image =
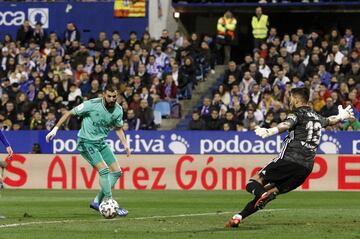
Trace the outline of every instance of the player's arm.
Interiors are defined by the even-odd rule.
[[[71,110],[66,112],[60,119],[57,123],[55,127],[46,135],[46,141],[48,142],[54,138],[59,128],[66,122],[68,118],[74,115],[82,117],[88,115],[91,110],[92,110],[93,106],[91,102],[92,101],[85,101],[85,102],[75,107]]]
[[[8,158],[11,158],[13,154],[13,152],[12,148],[9,143],[5,136],[2,132],[1,130],[0,132],[0,140],[3,144],[5,147],[8,154]]]
[[[327,125],[334,125],[346,119],[349,119],[354,117],[353,109],[352,109],[351,105],[347,106],[344,110],[343,108],[340,104],[338,107],[338,115],[331,116],[327,118]]]
[[[297,119],[296,115],[292,114],[289,114],[288,118],[283,122],[279,123],[276,127],[268,128],[270,129],[264,128],[257,127],[255,130],[256,135],[261,136],[259,137],[265,138],[281,133],[290,129],[296,124],[297,120]]]
[[[46,136],[46,141],[48,142],[54,138],[55,137],[58,130],[67,120],[70,117],[75,114],[74,113],[72,109],[71,111],[67,111],[60,119],[54,127]]]
[[[124,147],[125,151],[126,149],[127,157],[129,157],[131,153],[130,149],[128,145],[127,138],[126,140],[125,134],[122,128],[116,128],[115,131],[120,141]]]

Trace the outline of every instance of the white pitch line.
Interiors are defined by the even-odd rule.
[[[20,223],[6,224],[0,225],[0,228],[10,228],[26,226],[32,225],[49,224],[60,224],[78,222],[111,222],[119,220],[125,220],[120,218],[110,219],[101,219],[89,220],[91,219],[84,220],[80,219],[76,220],[65,220],[43,221],[39,221]],[[209,212],[207,213],[200,213],[188,214],[168,215],[143,217],[127,218],[130,220],[141,220],[154,219],[171,218],[186,217],[205,216],[216,215],[231,214],[236,212]],[[285,209],[265,209],[258,212],[267,212],[276,211],[287,210]]]

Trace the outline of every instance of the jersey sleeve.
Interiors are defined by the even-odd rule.
[[[323,128],[327,127],[329,125],[329,121],[327,117],[324,117],[319,115],[319,119],[322,127]]]
[[[115,128],[122,128],[123,126],[123,118],[122,120],[123,116],[123,112],[121,110],[121,112],[115,120]]]
[[[294,127],[298,122],[298,117],[295,113],[292,113],[288,114],[288,115],[285,121],[289,123],[290,125],[290,129]]]
[[[90,101],[85,101],[85,102],[79,105],[72,109],[72,113],[75,115],[79,116],[83,116],[89,113],[92,107],[91,105],[92,105]]]

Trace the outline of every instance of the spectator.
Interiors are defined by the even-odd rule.
[[[255,63],[251,63],[249,67],[249,71],[252,78],[258,83],[260,83],[261,79],[262,79],[262,75],[258,70],[257,65]]]
[[[68,96],[68,100],[69,104],[73,106],[77,105],[75,102],[79,103],[78,104],[81,103],[82,99],[82,95],[81,91],[77,86],[76,84],[71,84],[70,87],[70,92]]]
[[[205,126],[206,130],[220,130],[221,128],[221,123],[219,119],[219,112],[217,110],[213,109],[212,111],[211,109],[211,115],[210,119],[206,121],[206,125]]]
[[[235,130],[236,128],[236,121],[234,116],[234,112],[232,110],[228,110],[230,111],[227,111],[225,115],[225,119],[223,121],[223,127],[224,129],[228,127],[229,127],[229,130]],[[226,123],[229,126],[225,126]]]
[[[237,22],[236,18],[234,18],[232,13],[230,11],[226,11],[223,17],[219,18],[217,24],[217,44],[218,52],[222,47],[224,50],[224,60],[223,62],[225,65],[228,64],[231,58],[231,45],[235,37],[235,31]]]
[[[338,110],[336,106],[335,107],[334,102],[332,98],[330,97],[329,96],[326,100],[326,105],[322,107],[322,108],[320,112],[320,114],[324,117],[329,117],[333,115],[337,115],[338,114]]]
[[[203,130],[207,127],[205,127],[205,123],[203,119],[199,117],[201,116],[200,115],[198,111],[193,111],[192,115],[192,119],[189,123],[188,128],[188,130]]]
[[[47,113],[45,125],[46,130],[50,131],[56,124],[56,119],[55,112],[51,111],[50,111]]]
[[[127,47],[132,49],[136,43],[140,43],[139,42],[137,38],[137,32],[133,31],[131,31],[129,37],[129,39],[126,44]]]
[[[273,88],[276,84],[277,85],[281,88],[284,88],[287,83],[290,82],[290,79],[285,75],[283,70],[279,70],[277,75],[278,75],[273,84]]]
[[[261,96],[260,86],[258,84],[254,84],[252,88],[250,96],[253,103],[254,102],[257,106],[260,103],[262,95]]]
[[[153,110],[148,106],[148,102],[145,100],[141,100],[140,102],[140,106],[137,112],[137,116],[140,120],[141,123],[140,128],[142,130],[154,130],[155,128],[154,122],[154,117]]]
[[[234,85],[238,85],[238,82],[235,75],[230,74],[226,80],[225,78],[224,84],[223,84],[226,90],[231,90]]]
[[[79,41],[80,39],[80,32],[77,28],[74,23],[70,22],[68,24],[67,22],[67,27],[64,33],[64,38],[65,44],[66,46],[70,46],[74,41]]]
[[[274,41],[277,36],[277,29],[275,27],[271,27],[270,29],[268,38],[266,39],[266,43],[270,45],[272,45]],[[254,18],[256,16],[253,16],[253,20]]]
[[[230,61],[228,64],[228,69],[226,69],[224,75],[224,79],[228,79],[229,75],[234,75],[236,80],[238,81],[240,78],[241,73],[236,64],[234,61]]]
[[[171,74],[170,74],[166,76],[165,81],[161,89],[161,98],[166,100],[172,102],[176,100],[177,93],[177,89],[175,84],[174,82]]]
[[[33,38],[35,41],[38,46],[43,47],[45,43],[47,37],[47,33],[42,27],[42,25],[39,21],[37,24],[36,22],[35,29],[33,31]]]
[[[147,87],[143,87],[140,95],[141,99],[147,100],[149,107],[152,107],[153,105],[154,99],[152,97],[149,93],[149,91]]]
[[[177,50],[183,46],[183,42],[184,40],[183,36],[182,36],[180,31],[176,31],[173,39],[174,49]]]
[[[162,34],[160,38],[160,44],[162,44],[162,51],[165,51],[168,46],[172,43],[172,39],[170,39],[168,30],[166,29],[165,28],[162,32]]]
[[[343,130],[348,131],[360,131],[360,122],[354,118],[349,120],[343,125]]]
[[[220,95],[221,99],[221,102],[222,100],[223,104],[228,105],[230,104],[230,100],[231,98],[230,94],[228,90],[227,91],[225,87],[222,83],[221,85],[219,85],[217,93]],[[233,85],[233,89],[235,87],[237,87],[238,90],[239,88],[237,85]]]
[[[259,48],[261,44],[262,43],[266,40],[268,29],[269,22],[268,20],[268,16],[264,14],[262,14],[262,9],[261,7],[257,7],[255,12],[257,16],[253,16],[251,24],[252,26],[252,31],[254,39],[254,48]]]
[[[271,70],[267,64],[266,66],[266,62],[264,58],[260,58],[259,61],[259,72],[260,72],[262,76],[261,78],[268,78],[271,72]]]
[[[30,125],[30,129],[33,130],[45,130],[45,123],[40,112],[39,111],[35,111],[35,112],[32,118]]]
[[[99,82],[98,80],[95,80],[91,81],[91,88],[89,92],[87,93],[86,98],[89,99],[97,98],[102,91],[101,92]]]
[[[200,108],[199,111],[202,119],[205,120],[209,119],[210,118],[211,106],[211,99],[209,97],[205,97],[203,100],[203,104]]]
[[[27,46],[27,45],[32,37],[33,35],[33,30],[28,20],[25,20],[23,23],[23,24],[17,32],[16,39],[17,42],[20,42],[21,46]]]
[[[196,74],[193,59],[190,57],[186,57],[184,60],[184,66],[183,64],[180,68],[181,77],[183,77],[185,82],[186,81],[187,81],[186,86],[186,90],[187,98],[189,98],[189,100],[192,96],[192,89],[196,84]]]
[[[223,131],[225,131],[226,132],[231,130],[231,127],[229,123],[225,122],[222,127]]]
[[[256,85],[256,82],[252,77],[249,71],[246,71],[242,80],[240,84],[240,89],[243,94],[248,94],[252,88],[255,83]]]
[[[127,116],[128,130],[139,130],[140,128],[140,119],[135,115],[135,111],[133,109],[129,109],[127,112]]]
[[[355,38],[352,31],[352,28],[348,27],[348,29],[347,27],[345,31],[345,35],[344,37],[346,41],[346,47],[351,51],[354,46]]]
[[[140,96],[138,93],[134,93],[132,96],[132,98],[131,102],[129,106],[129,109],[131,109],[135,111],[137,111],[140,106],[141,97]],[[129,123],[129,127],[131,127],[130,125]]]
[[[257,121],[256,120],[254,113],[254,111],[252,110],[247,110],[247,114],[244,119],[243,122],[244,127],[248,129],[252,128],[250,126],[250,125],[253,121],[256,124],[260,123]]]

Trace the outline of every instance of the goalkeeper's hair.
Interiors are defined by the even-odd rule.
[[[293,88],[291,91],[291,95],[293,95],[301,98],[303,103],[308,103],[309,99],[309,93],[307,89],[303,87],[301,88]]]
[[[112,84],[107,84],[104,89],[103,91],[106,92],[106,91],[113,92],[117,92],[118,90],[116,86]]]

